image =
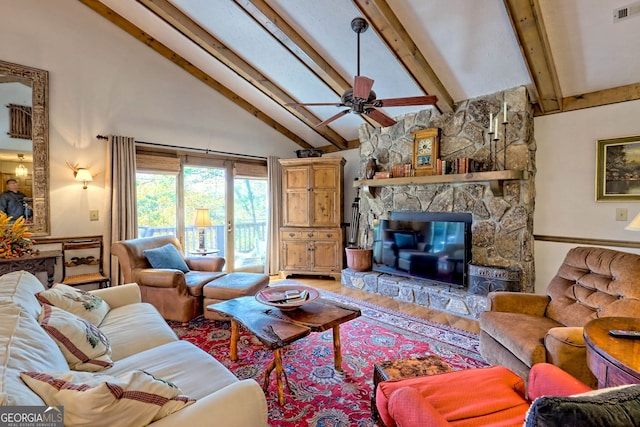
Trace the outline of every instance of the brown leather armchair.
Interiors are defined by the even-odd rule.
[[[221,271],[225,263],[225,259],[221,257],[199,256],[192,256],[184,258],[190,271],[185,273],[179,270],[169,269],[153,269],[144,254],[145,250],[161,247],[169,243],[174,245],[180,253],[183,253],[180,243],[176,237],[166,235],[120,241],[111,244],[111,254],[117,257],[126,283],[135,282],[140,286],[142,300],[155,306],[165,319],[182,322],[187,322],[203,313],[203,286],[208,283],[224,275]]]
[[[545,295],[509,292],[494,292],[489,294],[489,308],[480,315],[480,354],[491,364],[505,366],[526,379],[533,364],[545,362],[556,365],[586,384],[595,387],[597,382],[587,365],[585,344],[583,338],[583,326],[592,319],[611,316],[628,317],[640,317],[640,255],[593,247],[577,247],[570,250],[559,270],[548,286]]]

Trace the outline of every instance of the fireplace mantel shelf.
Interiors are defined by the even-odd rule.
[[[442,183],[488,182],[489,182],[492,191],[495,196],[502,196],[503,192],[503,182],[509,180],[519,180],[526,179],[526,172],[521,170],[505,170],[501,171],[478,172],[463,174],[454,174],[404,177],[381,179],[375,179],[355,180],[353,186],[360,187],[366,192],[373,197],[370,187],[377,187],[407,185],[426,185]]]

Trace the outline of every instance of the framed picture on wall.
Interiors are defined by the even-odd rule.
[[[437,161],[439,153],[439,144],[440,128],[427,128],[429,129],[420,130],[413,133],[413,167],[416,176],[432,175],[436,174],[437,165]]]
[[[640,135],[636,136],[597,140],[596,163],[596,201],[640,201]]]

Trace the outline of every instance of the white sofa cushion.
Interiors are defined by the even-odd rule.
[[[15,304],[21,307],[23,311],[36,320],[41,310],[41,306],[34,294],[45,290],[44,285],[39,281],[37,277],[30,273],[25,271],[16,271],[0,276],[0,304]]]
[[[33,406],[44,405],[42,399],[27,387],[20,378],[20,372],[28,370],[49,371],[67,371],[69,367],[64,357],[54,341],[43,329],[35,319],[21,311],[20,307],[12,305],[0,306],[0,396],[2,405],[22,405]]]
[[[98,328],[86,320],[62,309],[45,304],[39,319],[41,325],[56,342],[72,369],[76,370],[96,372],[112,366],[110,341]]]
[[[136,354],[116,362],[113,367],[102,372],[107,374],[118,375],[142,367],[148,372],[155,376],[178,384],[185,394],[193,398],[198,399],[215,392],[231,384],[238,382],[237,378],[223,365],[213,357],[189,342],[183,341],[175,341]]]
[[[112,308],[100,325],[100,330],[110,339],[112,348],[112,360],[116,361],[157,346],[178,340],[176,335],[159,313],[150,303],[139,303]]]
[[[70,427],[103,427],[120,426],[141,427],[149,424],[194,403],[194,400],[182,394],[181,390],[173,384],[157,378],[142,370],[137,370],[118,376],[114,376],[81,372],[47,373],[28,372],[22,373],[21,377],[27,385],[40,395],[48,406],[64,406],[64,425]]]
[[[54,306],[71,313],[88,321],[97,327],[100,324],[111,308],[103,299],[84,290],[75,288],[71,286],[63,284],[56,284],[51,288],[40,292],[36,294],[37,299],[43,304]]]

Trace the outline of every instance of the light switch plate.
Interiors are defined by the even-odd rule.
[[[90,221],[98,221],[99,219],[99,211],[97,210],[90,210],[89,213],[89,217]]]
[[[628,209],[626,208],[616,208],[616,221],[627,221],[628,219]]]

